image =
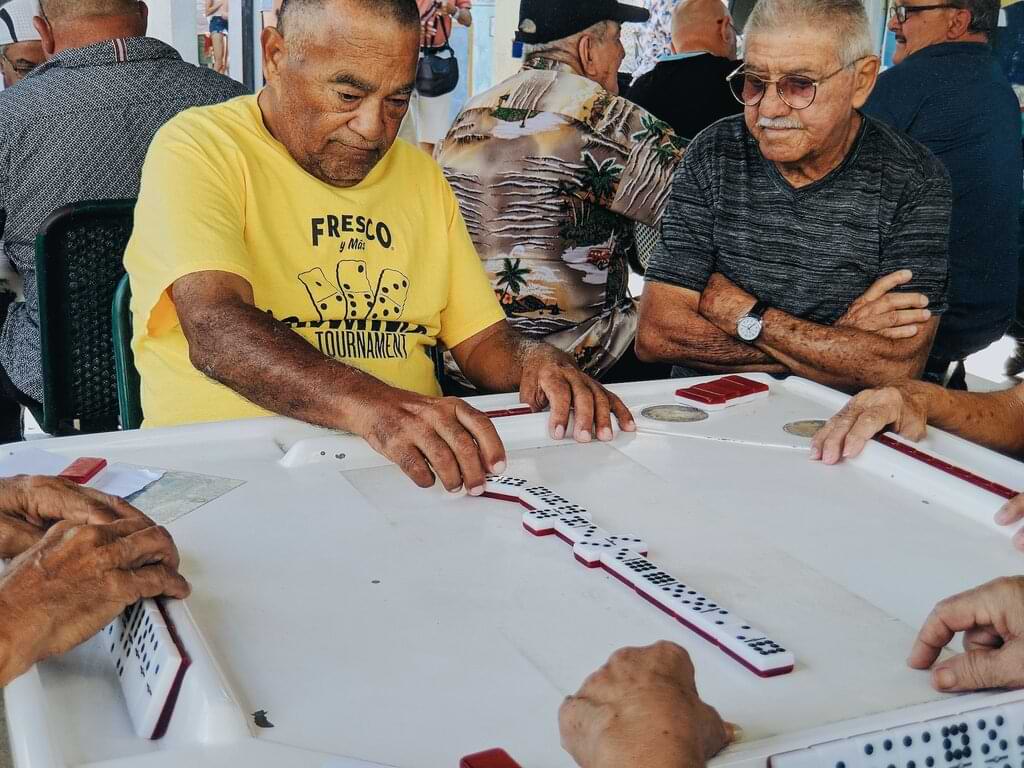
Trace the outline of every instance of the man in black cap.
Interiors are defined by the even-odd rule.
[[[667,373],[667,367],[642,365],[632,350],[637,326],[637,306],[628,289],[628,260],[635,250],[634,224],[658,225],[684,145],[666,124],[618,95],[617,74],[624,55],[619,33],[622,23],[647,21],[648,10],[610,0],[522,0],[517,39],[525,44],[523,71],[472,100],[459,116],[436,156],[457,196],[476,247],[511,323],[526,336],[547,342],[572,355],[579,366],[592,377],[611,382],[657,378]],[[458,377],[454,363],[448,371]]]

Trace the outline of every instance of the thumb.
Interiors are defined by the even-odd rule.
[[[950,692],[971,691],[995,688],[1018,688],[1024,686],[1024,654],[1015,643],[997,650],[975,649],[959,655],[935,667],[932,676],[934,685],[937,690]]]

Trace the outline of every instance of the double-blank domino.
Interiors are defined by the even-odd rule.
[[[173,630],[156,601],[147,599],[131,606],[102,632],[101,636],[109,652],[126,700],[128,711],[138,737],[146,739],[158,739],[162,737],[168,725],[189,659],[179,646]]]
[[[643,598],[717,646],[759,676],[768,677],[784,674],[793,670],[795,662],[792,654],[765,634],[700,592],[684,584],[646,558],[649,546],[640,538],[612,534],[594,523],[590,512],[549,488],[508,476],[488,476],[485,496],[519,503],[527,509],[522,514],[523,527],[534,536],[555,536],[572,546],[575,560],[590,568],[603,568]]]

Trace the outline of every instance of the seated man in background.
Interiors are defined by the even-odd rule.
[[[526,340],[509,327],[476,256],[455,198],[431,157],[396,138],[414,86],[420,29],[416,0],[285,0],[276,26],[262,33],[267,86],[260,95],[182,114],[159,133],[146,161],[133,236],[124,259],[133,284],[134,357],[141,376],[146,427],[278,414],[358,434],[425,488],[438,476],[447,490],[482,493],[486,473],[504,468],[504,449],[489,418],[459,400],[442,398],[429,352],[439,339],[449,347],[463,370],[486,390],[520,392],[522,400],[538,410],[551,405],[551,435],[563,439],[573,407],[576,440],[612,440],[612,411],[626,430],[634,425],[623,403],[580,372],[564,354],[547,345]]]
[[[1000,0],[959,0],[938,6],[928,0],[902,0],[890,8],[889,30],[896,35],[895,66],[879,76],[878,84],[864,108],[864,114],[884,122],[925,145],[943,162],[952,179],[953,200],[949,252],[949,307],[942,317],[927,368],[927,380],[945,383],[954,388],[966,389],[964,359],[1002,337],[1015,315],[1018,277],[1018,217],[1021,206],[1021,118],[1018,101],[992,50],[991,41],[999,18]]]
[[[46,60],[40,36],[33,24],[33,19],[38,13],[38,0],[13,0],[0,9],[0,67],[2,67],[4,88],[9,88],[19,82],[30,72]]]
[[[722,0],[684,0],[675,7],[673,14],[673,53],[662,57],[653,70],[637,79],[629,90],[628,98],[671,126],[676,134],[690,141],[705,128],[723,118],[741,112],[742,108],[734,96],[727,78],[740,65],[736,60],[737,34],[730,15]]]
[[[682,142],[662,123],[618,94],[617,72],[625,54],[620,41],[621,23],[647,20],[647,10],[611,1],[580,3],[575,0],[522,0],[518,40],[525,43],[523,71],[467,103],[436,155],[458,199],[478,254],[514,328],[533,339],[541,339],[571,355],[584,372],[607,383],[656,378],[665,372],[640,365],[632,352],[637,322],[636,302],[629,294],[629,255],[635,250],[634,223],[655,226],[660,219],[675,170],[682,155]]]
[[[741,732],[737,726],[723,721],[718,712],[701,700],[696,687],[694,667],[686,651],[673,643],[661,642],[649,647],[621,649],[573,695],[566,698],[558,715],[563,745],[582,768],[618,768],[638,766],[645,768],[701,768]],[[917,670],[931,669],[932,683],[936,690],[949,693],[1001,688],[1024,689],[1024,576],[999,579],[939,602],[922,627],[911,650],[907,664]],[[964,632],[964,653],[934,664],[957,632]]]
[[[662,240],[648,268],[636,352],[642,360],[672,362],[685,367],[684,372],[788,371],[833,387],[855,389],[922,375],[946,296],[950,185],[946,170],[924,147],[858,112],[873,88],[879,65],[861,0],[761,0],[748,20],[746,67],[733,79],[746,114],[720,121],[691,145],[676,177],[662,228]]]
[[[22,476],[0,480],[0,559],[15,558],[0,575],[0,689],[38,662],[69,650],[92,637],[131,604],[143,599],[162,595],[183,600],[191,592],[188,582],[178,573],[179,555],[168,533],[136,509],[120,499],[57,478]]]
[[[21,406],[38,407],[43,397],[34,243],[40,226],[52,212],[70,203],[87,200],[136,197],[144,155],[154,134],[167,119],[189,107],[222,101],[244,93],[242,85],[207,70],[184,62],[173,48],[146,35],[147,9],[144,3],[127,0],[42,0],[42,15],[34,20],[49,60],[15,87],[0,94],[0,208],[7,214],[3,242],[6,255],[23,279],[24,301],[0,307],[0,443],[21,440]]]

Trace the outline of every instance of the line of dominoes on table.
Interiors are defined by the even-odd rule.
[[[555,535],[572,547],[576,560],[590,568],[602,568],[643,598],[719,648],[758,676],[771,677],[791,672],[796,664],[793,654],[713,599],[679,580],[646,557],[649,548],[641,538],[614,534],[595,524],[589,511],[552,490],[519,478],[492,475],[487,477],[484,497],[517,503],[526,508],[521,517],[523,526],[533,536]]]

